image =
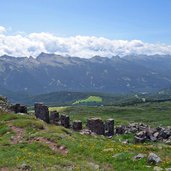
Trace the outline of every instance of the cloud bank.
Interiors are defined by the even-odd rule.
[[[97,55],[102,56],[109,57],[117,55],[122,56],[135,54],[133,55],[141,55],[139,54],[148,55],[152,55],[156,54],[163,55],[171,54],[171,45],[159,44],[146,43],[140,40],[130,40],[132,41],[124,40],[116,40],[108,39],[103,37],[85,36],[63,37],[58,37],[50,33],[43,33],[45,32],[37,33],[33,33],[24,35],[20,34],[12,35],[8,35],[8,33],[4,27],[0,26],[0,56],[4,55],[4,54],[18,57],[27,56],[31,56],[36,57],[42,52],[49,53],[53,53],[63,55],[77,56],[80,57],[89,58]]]

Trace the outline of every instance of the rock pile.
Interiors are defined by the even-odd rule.
[[[131,123],[127,125],[121,125],[116,127],[116,134],[122,134],[133,133],[137,133],[137,132],[145,130],[147,127],[148,129],[148,125],[146,125],[142,123]]]
[[[115,130],[116,134],[123,134],[134,133],[135,135],[135,142],[138,143],[142,143],[146,141],[151,141],[153,142],[158,141],[162,141],[167,143],[171,143],[171,127],[163,128],[165,127],[149,128],[151,127],[147,125],[142,123],[132,123],[126,126],[126,125],[117,126]]]
[[[170,143],[171,145],[171,127],[163,128],[164,127],[160,127],[156,128],[148,128],[144,130],[137,133],[136,132],[135,138],[135,142],[142,142],[140,143],[147,141],[151,141],[153,142],[158,141],[162,141],[166,143]]]

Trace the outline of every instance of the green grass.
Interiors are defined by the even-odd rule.
[[[147,157],[138,161],[134,161],[132,157],[140,153],[148,155],[150,152],[154,152],[161,157],[162,161],[158,166],[164,169],[171,167],[171,146],[160,143],[133,144],[133,134],[114,136],[111,140],[103,136],[94,136],[82,135],[69,129],[66,129],[60,126],[50,125],[34,118],[34,116],[11,114],[0,112],[0,168],[8,168],[11,170],[16,170],[24,163],[28,164],[32,169],[33,171],[42,170],[51,170],[49,171],[61,170],[87,171],[102,170],[107,171],[112,170],[121,171],[125,170],[130,171],[152,171],[155,166],[147,164]],[[85,124],[87,118],[97,116],[106,119],[110,117],[114,118],[117,124],[126,124],[133,121],[148,123],[153,126],[165,125],[166,126],[171,124],[171,105],[170,101],[165,103],[148,103],[135,106],[119,107],[88,107],[84,106],[80,107],[77,106],[73,107],[54,107],[49,109],[52,110],[56,109],[61,113],[65,113],[70,115],[71,119],[81,119]],[[64,145],[68,150],[68,155],[63,155],[60,153],[52,151],[45,142],[45,144],[37,142],[29,143],[29,139],[35,137],[44,137],[60,145]],[[11,136],[15,135],[8,125],[9,123],[25,130],[25,133],[22,141],[17,144],[11,144]],[[129,138],[130,144],[123,144],[119,142],[124,140]]]
[[[163,103],[151,103],[141,104],[134,106],[127,106],[123,107],[113,106],[102,106],[96,107],[78,106],[72,107],[74,106],[68,107],[50,107],[50,110],[57,110],[61,113],[64,113],[70,115],[72,121],[73,120],[82,120],[85,124],[88,118],[93,117],[99,117],[103,119],[112,118],[114,118],[117,125],[122,124],[127,124],[130,122],[143,122],[147,124],[149,124],[153,126],[160,126],[158,125],[169,126],[171,123],[171,102],[165,102]]]
[[[95,103],[101,103],[102,102],[102,98],[98,96],[89,96],[89,97],[81,100],[77,100],[77,101],[73,103],[73,105],[82,104]]]

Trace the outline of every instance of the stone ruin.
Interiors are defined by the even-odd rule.
[[[15,113],[27,113],[27,107],[23,105],[17,104],[13,105],[10,107],[10,111],[11,110]]]
[[[62,114],[60,117],[61,125],[65,127],[66,128],[70,128],[70,119],[68,115],[66,115]]]
[[[35,115],[37,119],[38,118],[46,122],[46,123],[50,123],[49,115],[49,111],[47,106],[42,103],[35,103],[34,107],[35,111]]]
[[[76,121],[73,121],[72,127],[74,131],[78,131],[82,130],[82,121],[78,120],[74,120]]]
[[[100,118],[91,118],[93,119],[88,119],[87,122],[87,126],[90,130],[98,135],[104,135],[105,131],[105,126],[103,122]]]
[[[132,133],[136,136],[134,138],[136,143],[142,143],[146,141],[153,141],[153,142],[157,141],[161,141],[166,142],[171,144],[171,127],[165,128],[161,127],[155,128],[151,128],[147,125],[142,123],[131,123],[127,125],[122,125],[114,127],[115,125],[114,119],[108,119],[105,121],[99,118],[92,118],[87,120],[87,124],[86,125],[87,129],[83,129],[82,121],[78,120],[73,121],[71,125],[70,121],[70,117],[69,116],[64,114],[60,115],[57,111],[51,111],[49,117],[49,111],[47,106],[46,106],[42,103],[35,103],[35,116],[40,119],[46,122],[47,123],[52,123],[52,124],[64,126],[66,128],[71,128],[75,131],[80,131],[81,134],[85,134],[89,135],[93,134],[102,135],[110,137],[114,135],[127,134]],[[14,108],[16,112],[21,111],[22,107],[16,103],[15,108]]]
[[[56,111],[51,111],[49,117],[49,111],[47,106],[42,103],[35,103],[34,107],[35,111],[35,115],[37,119],[38,118],[46,122],[47,123],[52,123],[52,124],[64,126],[66,128],[71,128],[75,131],[80,131],[83,129],[82,122],[83,121],[77,120],[73,121],[71,125],[70,121],[70,117],[67,115],[63,114],[59,115],[60,114]],[[98,135],[114,136],[114,121],[113,119],[109,119],[104,122],[99,118],[92,118],[87,120],[87,127],[89,130],[89,131]]]
[[[142,123],[131,123],[126,126],[126,125],[117,126],[115,129],[115,133],[118,134],[127,134],[132,133],[136,135],[134,137],[135,143],[143,143],[149,141],[154,142],[158,141],[162,141],[166,143],[171,144],[171,127],[163,128],[165,127],[149,128],[151,127],[147,125]]]
[[[58,125],[60,118],[59,117],[59,113],[55,110],[56,111],[51,111],[50,114],[50,123],[57,125]]]
[[[113,136],[114,134],[114,119],[107,119],[105,123],[105,135],[109,136]]]

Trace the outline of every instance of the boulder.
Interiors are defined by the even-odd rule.
[[[158,156],[154,153],[150,153],[147,159],[147,162],[150,164],[154,164],[155,165],[161,162],[161,160],[159,156]]]

